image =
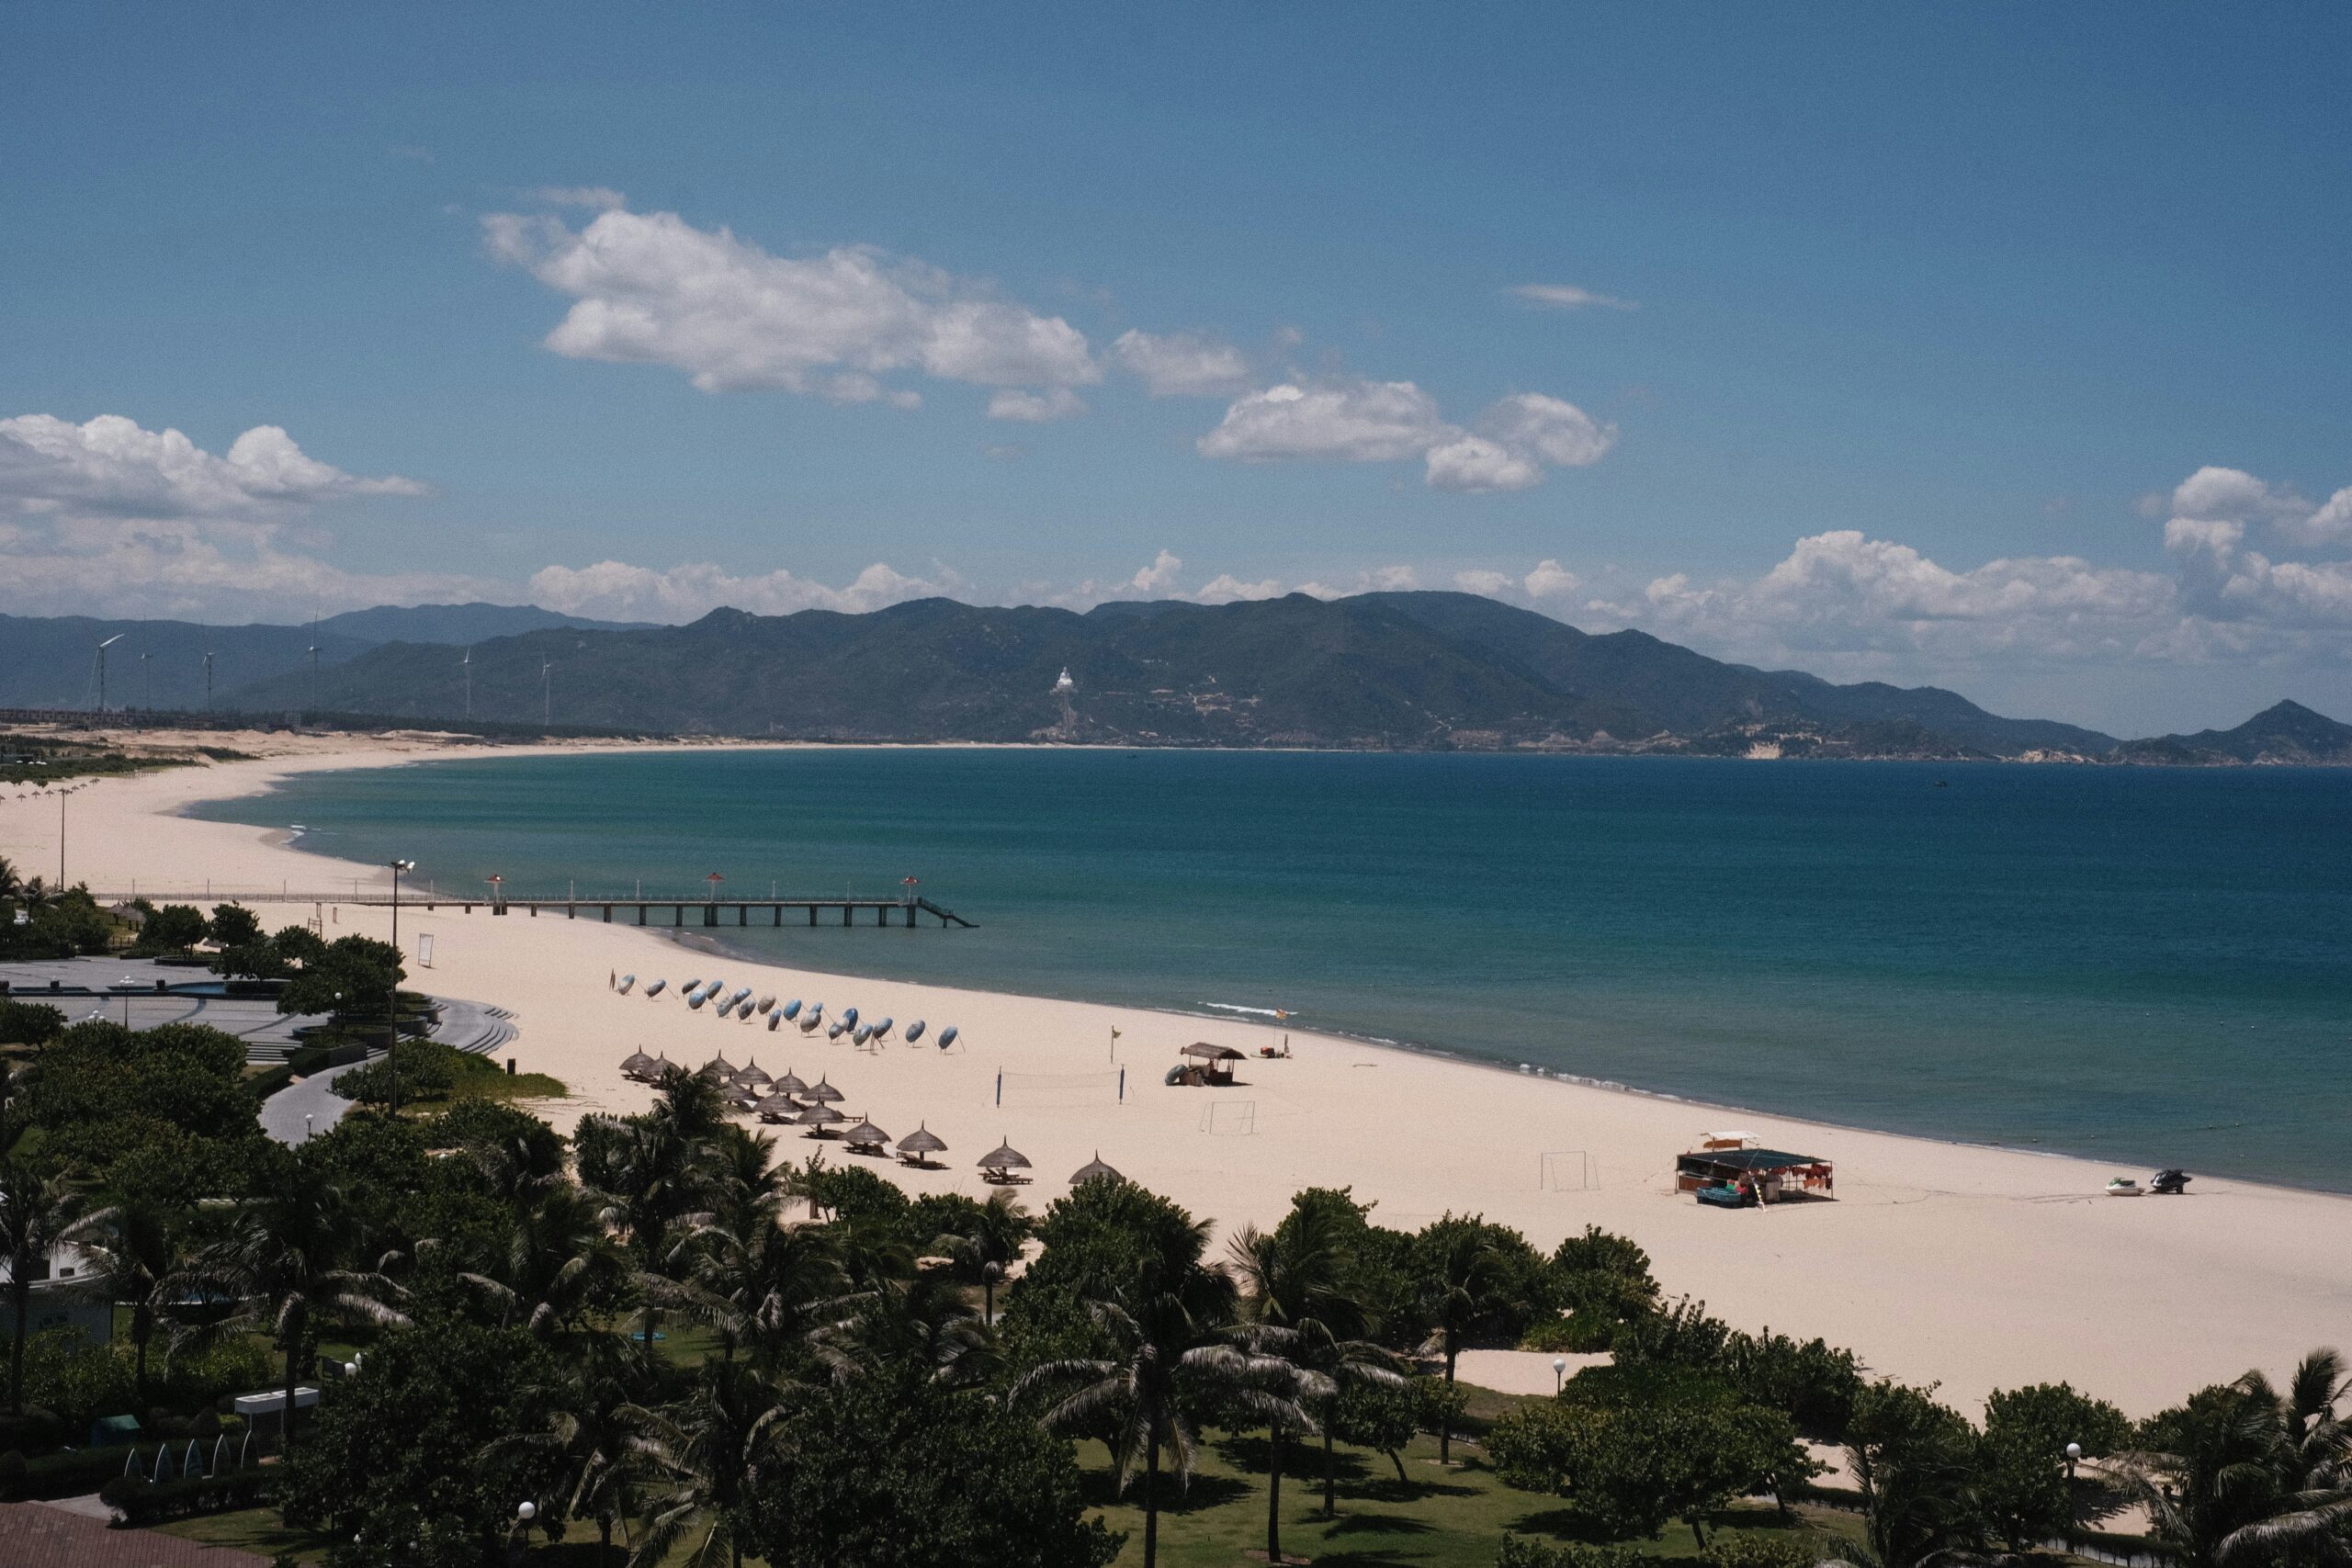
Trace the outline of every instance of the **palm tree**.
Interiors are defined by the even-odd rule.
[[[1324,1514],[1336,1517],[1336,1485],[1331,1431],[1342,1386],[1353,1381],[1401,1386],[1406,1381],[1392,1354],[1366,1339],[1367,1313],[1345,1287],[1351,1266],[1343,1234],[1329,1210],[1312,1206],[1297,1210],[1272,1234],[1246,1224],[1228,1245],[1234,1266],[1240,1277],[1248,1316],[1238,1334],[1255,1351],[1283,1359],[1296,1371],[1299,1396],[1316,1401],[1324,1449]],[[1272,1458],[1268,1533],[1269,1562],[1280,1562],[1278,1515],[1283,1431],[1278,1423],[1270,1433]]]
[[[172,1281],[184,1260],[181,1247],[187,1230],[187,1211],[150,1198],[132,1198],[84,1215],[64,1229],[60,1238],[79,1249],[88,1267],[82,1283],[84,1294],[110,1307],[126,1303],[131,1309],[130,1337],[134,1348],[137,1404],[141,1410],[148,1406],[148,1352],[154,1331],[178,1291]]]
[[[1038,1365],[1013,1387],[1016,1400],[1035,1388],[1075,1382],[1082,1384],[1045,1413],[1044,1424],[1052,1430],[1114,1428],[1110,1445],[1122,1491],[1132,1481],[1139,1458],[1143,1465],[1145,1525],[1143,1568],[1156,1568],[1159,1475],[1164,1451],[1180,1480],[1189,1476],[1196,1457],[1195,1437],[1181,1407],[1187,1395],[1217,1393],[1229,1406],[1263,1418],[1309,1424],[1306,1413],[1283,1392],[1289,1371],[1281,1362],[1238,1350],[1227,1336],[1236,1294],[1226,1270],[1197,1262],[1206,1240],[1205,1224],[1192,1228],[1173,1257],[1146,1260],[1129,1288],[1089,1305],[1094,1320],[1114,1347],[1108,1358],[1057,1360]]]
[[[552,1463],[564,1489],[564,1516],[594,1520],[599,1531],[601,1559],[610,1555],[616,1524],[627,1544],[628,1521],[637,1512],[640,1488],[653,1474],[639,1444],[641,1430],[628,1392],[639,1367],[617,1337],[597,1336],[587,1343],[580,1359],[536,1394],[549,1415],[546,1429],[502,1437],[483,1450],[486,1462],[511,1453]]]
[[[31,1291],[38,1277],[46,1273],[51,1252],[78,1213],[81,1199],[62,1175],[44,1171],[27,1159],[12,1156],[0,1160],[0,1253],[8,1266],[8,1290],[14,1315],[9,1394],[12,1413],[21,1415],[23,1407],[23,1362]]]
[[[632,1568],[740,1568],[752,1525],[748,1509],[763,1463],[775,1447],[784,1410],[777,1386],[740,1361],[706,1362],[689,1396],[660,1412],[632,1405],[628,1414],[640,1430],[640,1450],[668,1480],[668,1490],[652,1500],[653,1516],[630,1561]],[[673,1550],[692,1537],[692,1544],[682,1557],[672,1558]]]
[[[2339,1407],[2352,1392],[2352,1378],[2337,1351],[2321,1348],[2303,1359],[2283,1391],[2257,1371],[2194,1396],[2183,1410],[2165,1419],[2175,1451],[2121,1455],[2116,1467],[2147,1508],[2155,1533],[2175,1542],[2192,1568],[2219,1568],[2280,1561],[2338,1564],[2352,1561],[2352,1426]]]
[[[724,1359],[731,1359],[738,1348],[751,1348],[758,1363],[773,1369],[786,1359],[795,1342],[810,1334],[819,1310],[839,1300],[846,1289],[835,1237],[820,1226],[780,1226],[773,1215],[754,1209],[734,1226],[715,1219],[697,1225],[687,1239],[688,1272],[685,1280],[655,1287],[662,1299],[718,1331]]]
[[[459,1270],[458,1278],[500,1303],[510,1322],[519,1312],[531,1334],[547,1340],[579,1326],[601,1288],[623,1273],[622,1260],[605,1223],[607,1200],[565,1182],[548,1187],[539,1201],[512,1214],[503,1245],[482,1270]]]
[[[19,897],[24,888],[24,881],[14,863],[6,856],[0,856],[0,901],[11,900]]]
[[[206,1292],[226,1290],[245,1303],[244,1316],[269,1323],[283,1350],[286,1401],[282,1426],[284,1446],[291,1448],[299,1371],[309,1333],[322,1317],[345,1316],[384,1325],[403,1325],[409,1320],[385,1300],[396,1288],[380,1271],[345,1268],[353,1228],[342,1190],[322,1175],[298,1166],[265,1195],[241,1203],[224,1235],[174,1287]]]
[[[935,1244],[963,1269],[984,1285],[984,1323],[994,1324],[993,1292],[1008,1266],[1021,1257],[1024,1243],[1035,1234],[1035,1224],[1013,1190],[1001,1188],[991,1193],[963,1232],[944,1234]]]
[[[686,1114],[664,1114],[662,1107],[649,1114],[616,1120],[604,1124],[608,1142],[602,1150],[603,1222],[624,1232],[636,1257],[640,1280],[657,1287],[646,1293],[642,1315],[643,1344],[649,1356],[654,1353],[658,1288],[667,1280],[678,1238],[673,1233],[684,1217],[699,1209],[705,1191],[701,1135],[688,1134],[694,1116],[689,1103]],[[695,1076],[673,1072],[664,1085],[691,1102]]]
[[[1464,1222],[1446,1226],[1433,1238],[1426,1232],[1419,1241],[1432,1250],[1420,1258],[1419,1303],[1431,1325],[1443,1359],[1444,1380],[1450,1393],[1455,1382],[1456,1363],[1464,1340],[1493,1315],[1500,1303],[1501,1263],[1482,1225]],[[1451,1401],[1440,1421],[1441,1463],[1450,1461]]]

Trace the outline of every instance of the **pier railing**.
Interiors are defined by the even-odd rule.
[[[493,888],[481,893],[451,894],[430,888],[402,890],[397,901],[401,908],[432,911],[451,908],[469,914],[481,908],[493,915],[560,913],[568,919],[592,918],[614,924],[616,910],[633,915],[638,926],[750,927],[753,911],[770,914],[765,925],[782,929],[787,911],[812,928],[823,924],[917,927],[919,917],[934,919],[942,928],[971,928],[977,923],[923,897],[861,898],[844,896],[715,898],[687,895],[606,894],[518,895]],[[151,887],[92,894],[101,905],[143,897],[153,903],[287,903],[387,908],[396,902],[388,889],[379,886],[330,891],[280,889],[239,889],[209,886],[201,891],[174,891]],[[673,918],[665,923],[655,917],[666,910]]]

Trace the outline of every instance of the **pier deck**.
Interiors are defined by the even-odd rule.
[[[973,928],[977,923],[924,897],[859,898],[845,897],[703,898],[640,895],[529,897],[492,893],[466,897],[404,890],[397,901],[401,908],[424,910],[486,908],[492,915],[561,913],[568,919],[591,918],[613,924],[616,910],[635,915],[634,925],[685,927],[689,911],[696,913],[698,926],[749,926],[752,912],[767,912],[773,928],[782,928],[786,911],[805,916],[808,927],[827,924],[917,927],[919,917],[935,918],[941,927]],[[141,889],[151,902],[307,903],[390,908],[395,900],[383,889],[334,893],[278,891],[187,894]],[[110,892],[92,895],[102,906],[127,900],[134,895]],[[659,921],[659,910],[671,911],[671,921]]]

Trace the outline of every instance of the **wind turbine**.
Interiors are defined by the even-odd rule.
[[[464,675],[464,716],[469,722],[471,710],[470,698],[470,664],[471,649],[469,646],[466,650],[461,660]]]
[[[142,652],[140,656],[141,663],[142,685],[142,709],[153,712],[152,689],[152,652]]]
[[[213,705],[214,652],[208,647],[202,655],[204,675],[205,710],[209,713]]]
[[[543,682],[543,727],[551,726],[551,677],[552,662],[543,660],[542,673]]]
[[[125,634],[117,634],[95,644],[97,689],[97,710],[101,715],[107,711],[107,649],[121,639]]]

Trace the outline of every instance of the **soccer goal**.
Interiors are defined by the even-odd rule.
[[[1125,1069],[1114,1068],[1097,1072],[1056,1074],[998,1072],[994,1087],[995,1103],[1000,1106],[1027,1108],[1072,1108],[1118,1104],[1125,1100]]]
[[[1539,1156],[1539,1190],[1549,1191],[1574,1191],[1596,1189],[1600,1186],[1597,1164],[1586,1150],[1547,1151]]]
[[[1239,1136],[1254,1134],[1257,1106],[1255,1100],[1221,1100],[1211,1101],[1204,1110],[1199,1124],[1201,1132],[1211,1135]]]

